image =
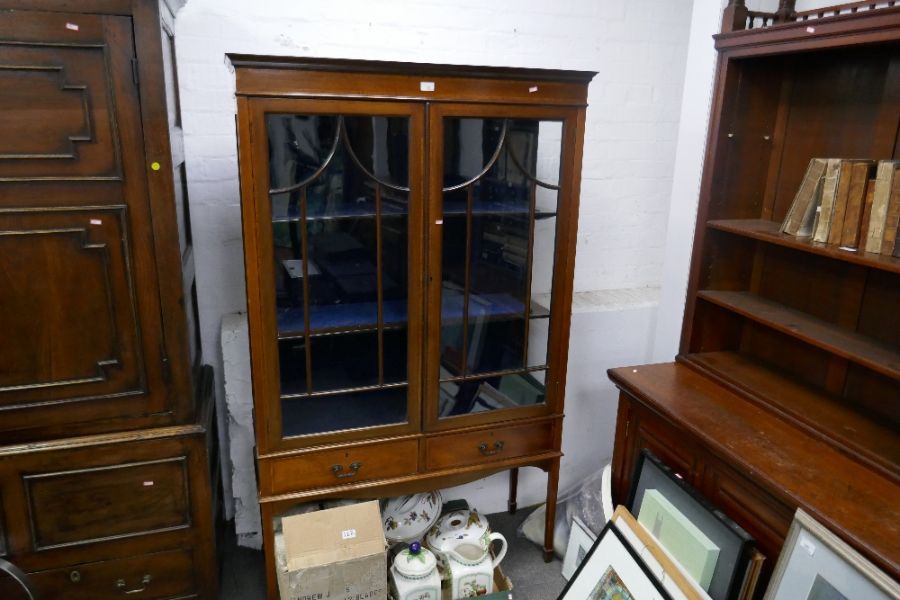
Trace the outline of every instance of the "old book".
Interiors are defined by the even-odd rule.
[[[859,234],[859,248],[865,251],[865,244],[868,234],[868,229],[871,217],[874,193],[874,179],[869,181],[866,190],[865,201],[864,201]]]
[[[821,185],[827,163],[825,159],[814,158],[810,160],[807,170],[786,216],[781,229],[785,233],[796,236],[805,223],[810,223],[815,217],[815,209],[821,199]]]
[[[847,162],[840,159],[828,159],[822,186],[822,199],[818,219],[813,236],[813,240],[817,242],[827,242],[834,212],[835,200],[843,164]]]
[[[885,224],[884,239],[881,245],[881,253],[890,256],[895,256],[900,258],[900,232],[900,170],[894,171],[894,182],[891,186],[891,197],[888,201],[888,210],[887,223]]]
[[[867,185],[873,170],[873,164],[860,163],[853,166],[848,191],[845,215],[844,217],[840,244],[846,247],[857,248],[859,244],[860,230],[862,224]]]
[[[875,163],[869,160],[843,160],[841,166],[834,204],[831,226],[827,241],[830,244],[839,245],[841,241],[851,182],[854,176],[854,170],[858,176],[867,178],[866,169]]]
[[[886,161],[879,161],[873,188],[873,198],[866,238],[860,240],[860,245],[864,247],[865,252],[880,253],[884,236],[888,207],[893,177],[900,163],[900,161]]]

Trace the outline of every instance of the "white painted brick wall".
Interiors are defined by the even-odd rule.
[[[245,310],[245,297],[233,98],[234,82],[225,53],[305,55],[326,57],[594,70],[599,72],[590,89],[584,157],[581,221],[579,229],[575,281],[576,290],[659,287],[692,0],[440,0],[398,1],[322,0],[190,0],[176,21],[177,48],[203,343],[207,360],[215,365],[221,393],[220,321],[224,315]],[[611,439],[572,442],[566,462],[583,468],[565,471],[574,480],[611,453]],[[635,363],[648,358],[645,341],[614,327],[615,338],[596,331],[591,339],[573,339],[573,347],[618,345]],[[573,371],[567,411],[577,417],[577,395],[613,394],[602,370]],[[655,320],[655,310],[645,310],[639,320],[646,328]],[[600,415],[589,414],[613,423],[614,411],[609,407]],[[581,460],[577,453],[590,451],[591,461]],[[496,507],[502,506],[503,493],[498,493]]]

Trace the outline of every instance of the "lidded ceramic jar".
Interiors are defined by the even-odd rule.
[[[417,542],[414,542],[395,556],[391,569],[391,587],[396,600],[441,600],[441,580],[437,570],[437,562],[434,554]]]

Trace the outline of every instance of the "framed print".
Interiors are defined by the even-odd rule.
[[[569,580],[588,553],[596,540],[596,537],[578,517],[573,517],[570,529],[570,534],[563,562],[561,574],[567,580]]]
[[[656,578],[675,600],[710,600],[709,595],[685,572],[681,566],[635,518],[625,507],[620,505],[616,509],[611,520],[615,526],[638,553]]]
[[[558,600],[673,600],[671,596],[661,585],[635,550],[610,521],[604,527],[582,563],[559,596]]]
[[[649,450],[644,448],[639,455],[626,507],[714,600],[736,600],[740,595],[754,546],[753,538],[725,514],[708,503],[692,486],[676,475]]]
[[[764,600],[900,600],[900,585],[830,531],[799,508],[796,513],[764,598]]]

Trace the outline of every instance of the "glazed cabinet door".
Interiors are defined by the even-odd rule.
[[[249,303],[257,430],[261,451],[419,431],[422,323],[422,237],[423,106],[399,102],[262,99],[239,100],[241,161],[253,169],[242,178]]]
[[[0,317],[0,440],[11,441],[79,431],[78,422],[106,420],[108,428],[117,418],[156,415],[150,419],[165,420],[172,409],[166,384],[167,357],[160,325],[159,294],[153,248],[137,85],[133,68],[135,54],[131,19],[124,17],[8,10],[0,13]]]
[[[554,282],[570,282],[572,265],[569,244],[573,241],[577,211],[577,191],[573,175],[576,163],[578,114],[575,110],[435,103],[430,114],[429,247],[429,337],[426,385],[428,426],[435,430],[519,417],[538,416],[559,412],[562,399],[555,396],[564,384],[571,286],[564,283],[555,289]]]

